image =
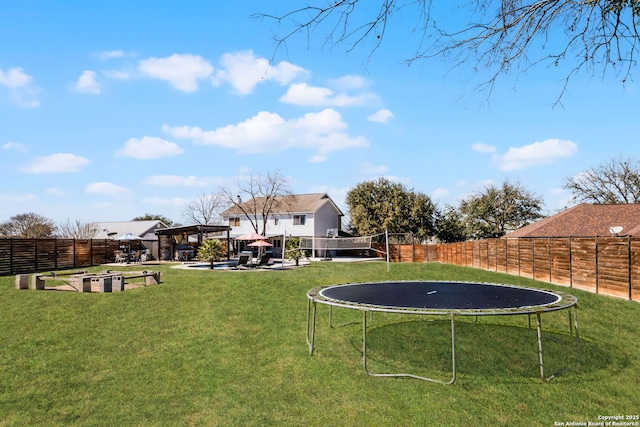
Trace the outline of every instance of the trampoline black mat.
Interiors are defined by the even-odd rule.
[[[382,282],[347,284],[328,287],[323,289],[319,292],[322,297],[338,302],[342,302],[386,308],[424,309],[445,310],[469,310],[514,309],[524,307],[542,306],[555,303],[561,300],[560,296],[551,292],[541,290],[495,284],[463,282],[404,281],[402,282]]]

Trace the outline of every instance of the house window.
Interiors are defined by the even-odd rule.
[[[306,215],[302,214],[298,215],[293,215],[293,225],[305,225],[306,223]]]
[[[277,216],[273,218],[274,222],[274,226],[278,226],[279,224],[279,216],[278,218]]]
[[[238,217],[230,217],[229,220],[229,226],[232,227],[239,227],[240,225],[240,218]]]

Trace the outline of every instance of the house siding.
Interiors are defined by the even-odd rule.
[[[297,237],[325,236],[328,228],[339,228],[341,220],[341,213],[335,206],[331,200],[327,198],[324,202],[319,205],[314,212],[302,211],[295,211],[283,213],[279,212],[275,212],[269,215],[266,225],[266,230],[262,229],[263,220],[262,216],[257,217],[259,229],[258,232],[263,233],[267,236],[280,236],[284,234]],[[222,216],[225,223],[232,227],[231,235],[235,237],[255,231],[250,220],[245,216],[235,213]],[[305,225],[298,225],[294,224],[294,215],[306,215]],[[240,217],[240,225],[235,227],[233,223],[229,222],[230,218],[237,218]],[[275,222],[276,217],[278,221],[277,226]]]
[[[326,236],[327,229],[340,228],[340,217],[336,211],[332,204],[327,202],[320,207],[317,211],[315,217],[313,235],[316,236]]]

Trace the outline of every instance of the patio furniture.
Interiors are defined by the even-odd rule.
[[[252,254],[250,253],[241,253],[239,257],[238,262],[236,265],[236,269],[241,268],[251,268],[252,266],[252,260],[251,258]]]
[[[272,254],[273,253],[267,252],[266,253],[262,255],[259,261],[256,266],[256,267],[260,267],[267,266],[269,262],[269,260],[272,260],[273,259]],[[272,261],[271,266],[273,263]]]
[[[119,250],[115,250],[117,251],[114,251],[115,262],[118,263],[126,263],[128,260],[128,258],[126,254]]]

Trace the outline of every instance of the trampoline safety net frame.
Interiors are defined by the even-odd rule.
[[[335,286],[324,286],[311,289],[307,294],[308,300],[306,339],[311,357],[314,353],[317,310],[317,303],[330,306],[329,322],[332,329],[332,307],[339,307],[358,310],[362,311],[362,357],[363,369],[367,375],[377,377],[404,377],[411,378],[448,385],[453,384],[456,378],[455,323],[456,316],[518,315],[528,315],[531,328],[531,314],[536,314],[536,322],[540,375],[543,380],[552,380],[555,374],[545,379],[542,341],[543,337],[542,332],[541,313],[563,310],[568,310],[570,336],[573,336],[575,328],[576,349],[579,355],[579,342],[577,308],[577,297],[561,292],[553,292],[560,297],[558,302],[541,306],[527,307],[519,307],[511,309],[482,310],[470,309],[428,309],[416,308],[388,307],[356,303],[331,299],[322,295],[321,290]],[[407,373],[374,373],[367,367],[367,316],[371,317],[374,312],[381,312],[403,314],[436,315],[442,315],[450,317],[451,327],[451,350],[452,354],[451,363],[451,377],[448,381]],[[337,286],[349,286],[349,284]],[[485,283],[481,285],[491,285]],[[498,285],[510,287],[506,285]]]

